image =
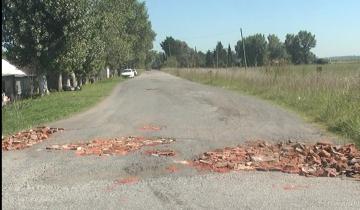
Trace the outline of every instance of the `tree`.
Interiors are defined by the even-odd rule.
[[[162,42],[160,44],[161,47],[165,53],[166,56],[169,57],[176,54],[176,50],[177,44],[175,44],[175,40],[174,38],[170,36],[171,37],[166,37],[166,39]]]
[[[205,67],[206,65],[206,54],[200,51],[198,51],[196,55],[197,55],[196,60],[196,62],[197,66],[195,67]]]
[[[10,61],[22,67],[26,67],[34,73],[39,75],[41,81],[46,73],[67,70],[69,66],[76,64],[84,57],[84,53],[83,40],[78,39],[84,24],[83,19],[86,9],[85,10],[86,0],[75,1],[67,0],[54,2],[52,1],[29,1],[13,0],[15,1],[4,0],[2,9],[3,33],[3,38],[2,45],[8,52]],[[44,94],[43,86],[40,86],[40,93]],[[76,47],[72,46],[77,43]]]
[[[267,43],[264,35],[262,34],[254,34],[256,35],[249,36],[245,38],[245,45],[247,64],[250,66],[260,66],[264,65],[267,61]]]
[[[160,43],[160,45],[168,58],[173,57],[175,57],[176,61],[176,62],[173,61],[169,63],[172,64],[176,63],[178,68],[179,67],[189,67],[193,65],[193,61],[195,52],[195,50],[188,47],[187,43],[183,41],[177,40],[171,37],[167,37],[164,41]]]
[[[300,64],[301,62],[300,48],[299,43],[298,37],[292,34],[288,34],[286,35],[285,44],[286,50],[287,52],[290,56],[291,62],[295,64]]]
[[[313,59],[313,57],[314,57],[310,51],[310,50],[316,46],[316,42],[315,35],[311,34],[310,32],[304,31],[300,31],[297,36],[298,36],[299,43],[302,60],[302,62],[306,64],[310,63]]]
[[[276,35],[272,34],[271,34],[267,36],[268,42],[268,56],[270,61],[278,61],[286,58],[286,53],[284,45]]]
[[[164,53],[159,52],[152,50],[148,53],[146,61],[146,69],[160,69],[163,64],[165,60],[164,57]]]
[[[227,53],[223,46],[221,42],[218,42],[214,51],[215,61],[216,67],[226,67],[227,61]]]
[[[74,73],[80,76],[96,75],[101,70],[107,67],[115,69],[125,66],[144,67],[155,36],[150,23],[145,4],[136,0],[125,0],[121,1],[113,0],[80,0],[76,1],[70,0],[53,1],[49,0],[31,0],[27,1],[15,0],[3,0],[2,15],[2,47],[6,50],[9,60],[15,64],[32,69],[37,75],[47,75],[55,73],[62,74]]]
[[[242,40],[241,40],[237,41],[237,42],[235,46],[235,55],[238,61],[237,63],[242,66],[245,66],[244,59],[244,54],[243,49]]]
[[[149,19],[146,9],[145,2],[139,2],[132,0],[130,0],[132,10],[129,10],[129,15],[125,16],[126,18],[126,33],[131,37],[132,47],[132,51],[129,65],[135,67],[135,66],[140,67],[145,67],[145,62],[147,55],[153,47],[152,42],[155,38],[155,34],[151,28],[151,22],[147,19]]]
[[[227,67],[232,67],[234,64],[234,53],[232,51],[230,44],[228,45],[227,56]]]
[[[214,60],[213,56],[214,57],[212,52],[209,50],[206,52],[205,59],[205,66],[208,67],[214,67]]]
[[[313,35],[309,32],[305,31],[300,31],[297,35],[289,34],[286,35],[285,45],[286,47],[287,52],[291,57],[291,61],[295,64],[299,64],[303,63],[307,64],[311,62],[314,58],[314,56],[311,52],[311,48],[313,48],[316,46],[316,42],[315,35]]]

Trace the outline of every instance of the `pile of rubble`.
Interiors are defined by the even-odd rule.
[[[37,127],[36,129],[32,129],[27,131],[20,132],[14,135],[9,136],[2,139],[2,150],[7,150],[5,151],[14,150],[19,150],[30,147],[47,139],[51,136],[50,135],[56,132],[65,130],[62,128],[53,128],[47,127],[43,126],[45,127]]]
[[[320,142],[312,145],[308,144],[292,142],[285,143],[271,144],[261,141],[249,142],[245,145],[232,148],[226,148],[205,153],[193,162],[194,166],[200,169],[207,169],[219,172],[226,172],[232,170],[249,170],[272,171],[279,171],[287,173],[293,173],[308,176],[324,176],[333,177],[341,175],[345,175],[360,180],[360,151],[356,148],[354,144],[349,144],[341,146],[325,142]]]
[[[110,139],[97,139],[90,142],[84,143],[73,144],[55,145],[50,146],[45,149],[52,150],[75,150],[77,155],[96,155],[100,156],[119,155],[125,155],[131,152],[139,149],[144,146],[154,146],[164,144],[168,144],[176,140],[175,139],[169,138],[158,137],[154,138],[136,137],[129,136],[131,137],[125,137]]]

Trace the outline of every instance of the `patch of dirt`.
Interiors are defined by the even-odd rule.
[[[8,151],[13,150],[21,150],[30,147],[43,141],[49,138],[53,133],[65,130],[62,128],[53,128],[42,126],[44,127],[39,127],[25,131],[20,132],[14,135],[9,136],[2,139],[2,150]]]
[[[51,150],[76,150],[76,154],[81,156],[88,155],[106,156],[115,155],[125,155],[131,152],[138,150],[144,146],[154,146],[162,144],[169,144],[176,140],[172,138],[155,137],[157,138],[134,137],[130,136],[131,137],[125,137],[110,139],[97,139],[87,143],[68,144],[60,145],[53,145],[46,148],[46,149]]]
[[[262,141],[250,142],[244,145],[232,148],[219,149],[211,152],[206,152],[197,159],[193,161],[193,165],[200,170],[211,170],[217,172],[227,172],[233,170],[247,170],[270,171],[280,171],[286,173],[290,173],[308,176],[320,176],[335,177],[340,175],[344,175],[360,180],[360,151],[356,148],[354,144],[336,145],[326,142],[319,142],[315,144],[306,144],[298,142],[293,142],[272,144]]]

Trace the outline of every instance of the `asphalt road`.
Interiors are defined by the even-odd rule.
[[[111,95],[95,107],[85,112],[48,125],[66,128],[64,132],[55,134],[48,140],[25,150],[2,153],[2,208],[7,209],[360,209],[360,182],[339,178],[311,178],[275,172],[247,172],[243,171],[220,174],[207,172],[200,172],[188,166],[176,163],[176,161],[191,160],[205,151],[228,146],[235,146],[247,140],[261,139],[271,141],[285,141],[289,139],[303,141],[314,141],[331,138],[318,129],[306,123],[294,114],[256,98],[217,88],[194,83],[157,71],[146,72],[137,78],[127,80],[116,87]],[[143,149],[125,156],[98,157],[94,156],[77,157],[73,151],[47,151],[44,147],[54,144],[74,143],[97,138],[131,136],[156,136],[173,137],[178,140],[174,143],[157,147],[174,149],[177,153],[175,157],[158,157],[143,155]],[[135,176],[140,180],[136,183],[116,184],[116,180]],[[163,127],[160,131],[145,131],[138,129],[150,124]],[[165,168],[169,166],[174,166],[179,170],[170,174]]]

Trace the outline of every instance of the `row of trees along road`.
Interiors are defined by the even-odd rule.
[[[61,87],[61,75],[75,74],[80,81],[91,76],[95,76],[107,67],[113,70],[125,67],[131,67],[142,68],[148,65],[150,53],[155,35],[151,27],[145,3],[134,0],[59,0],[55,1],[51,0],[2,0],[2,54],[11,62],[21,67],[30,69],[39,76],[55,74],[59,76],[59,91]]]
[[[208,67],[212,68],[221,67],[245,66],[245,61],[243,43],[244,42],[247,66],[260,66],[268,64],[282,63],[307,64],[314,62],[316,57],[310,50],[316,46],[316,40],[314,35],[306,31],[301,31],[296,34],[287,34],[284,43],[275,35],[271,34],[266,37],[262,34],[257,34],[246,37],[242,40],[239,40],[235,46],[233,51],[230,45],[226,47],[220,42],[218,42],[214,50],[209,50],[205,53],[189,47],[184,41],[177,40],[172,37],[168,37],[160,44],[164,52],[163,54],[159,53],[156,56],[154,67],[158,67],[162,66],[167,67]]]

